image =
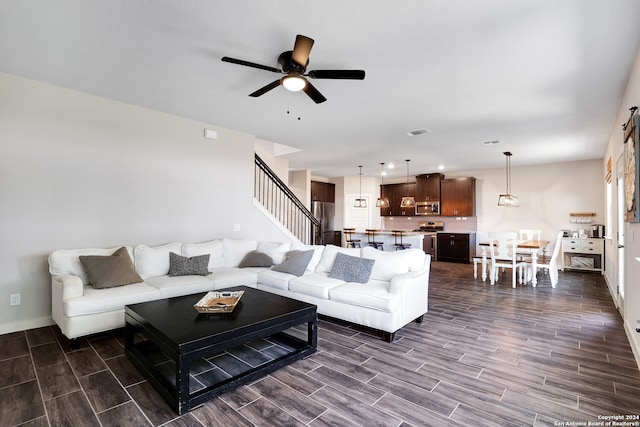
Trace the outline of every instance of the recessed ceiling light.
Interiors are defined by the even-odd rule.
[[[389,163],[387,166],[387,168],[392,169],[394,168],[394,164],[393,163]]]
[[[409,136],[415,136],[431,132],[430,130],[426,128],[421,128],[423,129],[412,130],[414,131],[408,131],[407,134]]]
[[[482,143],[485,145],[496,145],[501,143],[501,141],[497,140],[494,140],[490,141],[486,141]]]
[[[439,165],[438,168],[438,170],[444,170],[445,168],[445,166],[443,165]]]

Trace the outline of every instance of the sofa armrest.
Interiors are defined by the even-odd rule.
[[[429,272],[424,270],[420,271],[411,271],[393,276],[389,284],[389,292],[392,293],[407,293],[405,292],[413,293],[422,289],[426,292],[428,289],[428,284]]]
[[[52,275],[52,286],[56,286],[62,289],[57,289],[58,292],[54,289],[53,295],[61,295],[63,301],[64,301],[70,298],[81,296],[83,295],[83,289],[84,289],[82,280],[80,277],[73,275]]]
[[[401,309],[402,323],[405,324],[414,320],[425,314],[428,310],[428,297],[429,275],[429,270],[423,270],[421,271],[414,271],[397,275],[392,278],[389,284],[389,292],[399,294],[401,301]]]

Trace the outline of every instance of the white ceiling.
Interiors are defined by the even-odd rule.
[[[277,0],[156,0],[152,1],[110,0],[3,0],[0,4],[0,71],[46,82],[254,134],[260,139],[294,147],[302,151],[286,155],[292,169],[309,169],[317,176],[357,175],[360,164],[365,175],[378,174],[381,161],[399,165],[390,176],[405,176],[405,159],[411,159],[411,174],[432,172],[443,163],[445,172],[504,167],[503,151],[513,151],[512,166],[602,158],[614,121],[640,41],[640,0],[325,0],[321,1]],[[303,92],[291,93],[280,87],[256,99],[247,95],[277,78],[278,74],[219,61],[223,55],[277,67],[278,54],[292,49],[296,33],[315,39],[308,69],[365,69],[365,81],[311,80],[329,101],[316,105]],[[406,131],[428,127],[431,133],[409,138]],[[483,141],[500,140],[500,145],[484,146]]]

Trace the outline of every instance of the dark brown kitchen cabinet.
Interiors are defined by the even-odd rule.
[[[402,183],[398,184],[391,184],[380,186],[382,197],[388,198],[390,205],[388,208],[380,208],[380,216],[415,216],[415,207],[407,208],[401,208],[400,205],[403,197],[408,196],[415,196],[416,187],[416,183]]]
[[[311,201],[330,202],[335,203],[335,184],[315,181],[311,181]]]
[[[438,173],[433,173],[431,174],[425,174],[416,176],[416,192],[415,197],[416,201],[439,201],[441,198],[441,182],[445,175]]]
[[[460,178],[445,179],[441,181],[441,216],[475,216],[475,177],[464,177]]]
[[[437,233],[437,260],[440,261],[461,263],[465,263],[469,264],[475,255],[476,239],[476,233]]]

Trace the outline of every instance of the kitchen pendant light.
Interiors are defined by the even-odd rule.
[[[367,203],[365,199],[363,198],[362,197],[362,167],[364,166],[359,166],[360,170],[359,174],[360,178],[360,191],[359,198],[356,198],[354,203],[354,207],[357,208],[365,208],[367,207]]]
[[[389,199],[385,197],[382,197],[382,188],[384,185],[384,162],[381,163],[381,192],[380,196],[377,200],[376,205],[376,207],[384,208],[388,208],[390,206],[389,201]]]
[[[506,157],[506,177],[507,187],[506,194],[499,194],[498,206],[511,207],[518,207],[519,203],[518,198],[511,193],[511,174],[510,159],[513,153],[509,152],[502,152]]]
[[[400,207],[403,208],[410,208],[415,206],[415,200],[413,196],[403,196],[401,202]],[[410,160],[408,159],[406,160],[407,166],[407,181],[406,179],[407,188],[408,190],[409,178],[409,164]]]

